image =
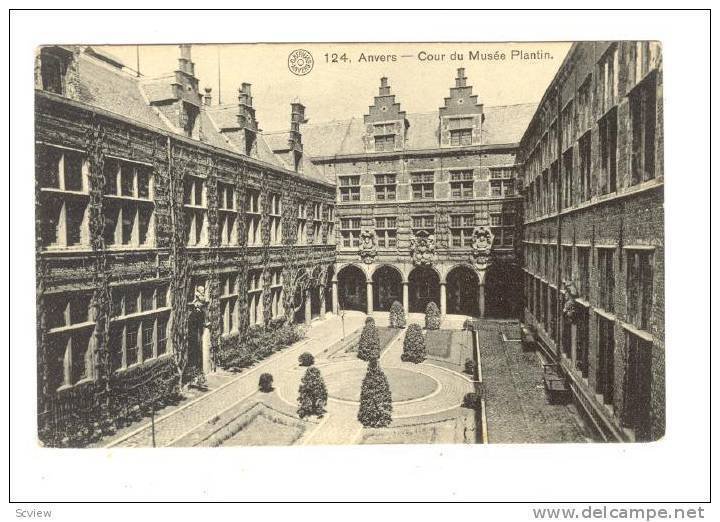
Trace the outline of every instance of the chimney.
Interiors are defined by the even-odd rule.
[[[388,78],[383,76],[380,80],[379,96],[383,96],[390,95],[390,87],[388,84]]]
[[[191,57],[191,44],[182,44],[178,46],[180,51],[179,64],[179,70],[191,76],[194,76],[194,64]]]
[[[210,87],[205,87],[204,89],[205,93],[204,98],[204,105],[209,106],[213,105],[212,104],[212,93],[211,95],[212,88]]]
[[[251,155],[255,149],[256,137],[258,129],[258,125],[255,114],[255,110],[252,106],[253,102],[250,83],[242,83],[238,91],[238,113],[237,117],[239,127],[244,130],[243,136],[245,147],[245,151],[247,155]]]
[[[461,88],[466,87],[466,84],[467,78],[465,75],[465,69],[461,67],[457,69],[456,88]]]
[[[295,172],[298,172],[301,164],[303,151],[302,138],[300,130],[300,125],[307,122],[305,115],[305,106],[298,102],[293,102],[291,105],[291,118],[290,131],[288,141],[289,148],[293,159],[293,165]]]

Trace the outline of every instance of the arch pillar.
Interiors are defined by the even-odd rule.
[[[478,271],[479,282],[478,293],[478,307],[480,319],[485,317],[485,287],[486,269],[482,269]]]
[[[409,313],[409,281],[407,280],[403,280],[402,283],[403,292],[402,296],[403,302],[403,307],[406,314]]]
[[[445,316],[447,309],[446,286],[446,281],[443,279],[440,283],[440,312],[441,316]]]
[[[335,316],[339,314],[339,310],[338,287],[338,282],[336,276],[332,280],[332,312]]]
[[[370,315],[373,313],[373,283],[372,279],[368,279],[366,283],[367,287],[367,314]]]

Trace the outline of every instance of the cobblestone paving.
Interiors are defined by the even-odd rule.
[[[251,396],[257,390],[259,374],[263,372],[277,373],[290,365],[296,365],[298,354],[305,350],[316,355],[341,338],[342,334],[340,319],[335,316],[314,324],[307,333],[306,339],[287,349],[277,353],[254,367],[243,372],[220,388],[201,396],[193,402],[188,402],[168,415],[159,417],[156,422],[156,446],[169,445],[186,435],[189,431],[242,400]],[[122,438],[111,443],[115,447],[147,447],[152,445],[152,434],[150,425],[146,424]],[[351,332],[359,328],[364,322],[365,314],[345,313],[345,330]]]
[[[588,442],[592,440],[581,424],[578,414],[573,405],[551,405],[547,402],[542,380],[542,366],[537,354],[533,352],[523,352],[520,342],[503,342],[499,324],[488,320],[480,331],[480,353],[482,365],[483,382],[486,390],[486,409],[489,443],[539,443],[562,442]]]

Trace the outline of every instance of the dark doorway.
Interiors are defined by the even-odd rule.
[[[439,292],[439,275],[433,270],[426,267],[417,267],[410,273],[409,280],[409,312],[414,313],[424,313],[429,302],[433,302],[439,307],[440,301]]]
[[[293,306],[295,310],[294,315],[294,322],[297,324],[301,324],[305,322],[305,309],[304,298],[309,290],[303,292],[299,286],[295,291],[295,295],[293,301]]]
[[[339,300],[340,309],[348,310],[367,311],[367,299],[366,278],[364,272],[359,268],[353,265],[347,265],[338,272]]]
[[[447,276],[447,293],[446,297],[447,307],[447,313],[452,314],[459,314],[473,316],[479,316],[479,280],[478,276],[474,270],[466,266],[459,266],[452,269]]]
[[[318,285],[309,289],[309,297],[311,301],[311,318],[315,319],[316,318],[320,317],[321,291],[321,289]]]
[[[389,311],[391,306],[394,301],[398,301],[402,303],[402,276],[396,268],[386,265],[377,269],[373,275],[373,299],[374,309],[380,311]]]
[[[520,318],[522,314],[523,292],[523,283],[522,271],[516,266],[509,263],[495,263],[488,268],[485,278],[485,316],[491,318]]]
[[[187,362],[185,371],[187,375],[194,374],[196,369],[202,370],[202,337],[204,325],[204,315],[202,312],[194,311],[189,314],[188,321],[188,331]]]

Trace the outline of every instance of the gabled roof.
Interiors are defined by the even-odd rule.
[[[77,99],[81,102],[133,120],[143,125],[174,133],[179,132],[156,108],[151,105],[151,101],[160,101],[172,99],[173,95],[171,84],[175,78],[174,73],[152,78],[140,78],[123,69],[121,62],[103,52],[101,57],[96,49],[88,47],[78,55],[78,68],[79,82]],[[224,105],[220,106],[202,106],[196,121],[196,134],[200,142],[238,154],[244,154],[222,131],[238,128],[238,105]],[[258,132],[256,159],[281,169],[293,171],[279,155],[274,153],[272,147],[266,143],[265,136]],[[314,181],[329,182],[307,159],[303,164],[303,173],[298,175]]]
[[[346,120],[302,125],[301,130],[305,153],[315,157],[326,157],[343,155],[364,154],[363,136],[365,132],[365,125],[361,117]],[[482,145],[498,145],[517,144],[537,108],[537,104],[529,103],[515,105],[484,107],[485,120],[483,126]],[[439,148],[439,113],[435,111],[426,113],[408,113],[406,117],[409,125],[405,150],[416,151]],[[275,139],[280,141],[282,133],[273,133]]]

